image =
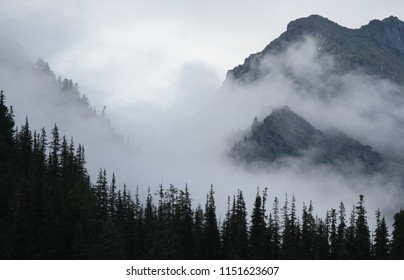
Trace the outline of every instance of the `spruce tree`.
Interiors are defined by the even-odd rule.
[[[200,204],[199,203],[196,209],[195,208],[194,219],[194,223],[193,236],[194,240],[193,257],[195,259],[203,259],[204,257],[205,250],[204,229],[204,214],[202,208]]]
[[[135,198],[133,206],[134,206],[133,212],[134,216],[134,234],[133,239],[134,237],[133,244],[134,248],[133,249],[133,255],[131,256],[127,256],[127,258],[142,259],[146,258],[145,257],[144,236],[144,216],[143,214],[144,210],[140,202],[139,193],[139,189],[137,186],[136,191]]]
[[[281,246],[282,237],[280,231],[281,229],[279,213],[279,201],[277,197],[275,197],[274,200],[273,205],[272,212],[269,217],[268,234],[268,238],[267,238],[269,245],[268,259],[280,259],[281,255],[281,250],[282,244]]]
[[[335,257],[338,259],[344,259],[346,255],[346,241],[345,236],[346,238],[346,216],[345,207],[343,203],[341,202],[339,207],[338,216],[338,220],[339,222],[337,230],[337,234],[335,242]]]
[[[390,258],[392,259],[396,259],[403,260],[404,258],[404,209],[399,209],[401,210],[394,215],[394,219],[392,237],[391,251]]]
[[[265,211],[265,207],[264,202],[259,193],[259,189],[258,188],[251,217],[250,236],[249,242],[250,246],[250,257],[253,259],[266,259],[266,240],[265,240],[267,236],[266,232]]]
[[[374,234],[373,255],[375,259],[383,260],[388,258],[389,248],[388,229],[385,220],[385,216],[381,217],[381,213],[378,209],[375,214],[376,218],[376,228]]]
[[[220,242],[220,236],[218,228],[218,224],[216,214],[216,210],[213,185],[211,186],[207,199],[204,216],[204,246],[205,244],[204,253],[204,259],[216,259],[220,258],[221,245]]]
[[[150,191],[149,187],[146,199],[146,205],[144,211],[144,223],[143,230],[144,238],[143,236],[144,243],[145,257],[149,259],[153,259],[155,258],[153,254],[155,246],[156,236],[156,229],[157,219],[155,207],[153,203],[153,198]],[[120,193],[118,193],[118,204],[119,202]],[[118,211],[119,209],[119,203],[118,205]]]
[[[17,156],[18,164],[17,168],[26,176],[28,177],[31,170],[32,157],[33,143],[33,137],[29,127],[29,124],[28,117],[26,117],[25,123],[21,128],[21,129],[18,134],[17,139],[18,139],[17,146],[17,151],[18,149]]]
[[[364,205],[364,196],[360,194],[359,198],[359,202],[357,203],[356,210],[355,239],[354,237],[356,257],[358,259],[370,259],[370,251],[371,247],[370,238],[370,233],[367,221],[366,211]]]
[[[239,190],[237,195],[234,215],[234,224],[232,228],[233,232],[232,234],[234,237],[233,251],[234,253],[233,257],[237,259],[247,259],[249,250],[248,245],[248,241],[247,218],[247,213],[246,206],[243,195],[242,191]]]
[[[11,152],[13,151],[14,139],[14,117],[12,107],[7,108],[5,102],[5,96],[1,90],[0,95],[0,162],[0,166],[5,167],[4,164],[6,160],[10,159]]]
[[[117,195],[116,191],[117,187],[116,184],[116,180],[115,173],[113,173],[111,183],[109,187],[107,200],[108,198],[108,204],[107,209],[108,207],[108,213],[111,217],[113,221],[116,220],[116,205]]]
[[[337,214],[336,209],[331,209],[330,213],[329,211],[330,227],[329,232],[330,254],[330,258],[333,259],[337,259],[337,245],[338,241],[337,220]]]
[[[108,215],[108,184],[107,179],[106,172],[105,168],[104,170],[100,169],[97,179],[96,183],[94,186],[94,191],[97,202],[98,208],[99,221],[100,223],[106,220]]]
[[[293,195],[291,204],[291,208],[288,207],[289,203],[286,196],[285,204],[283,208],[283,215],[284,223],[282,237],[282,255],[284,259],[295,259],[299,257],[299,235],[297,221],[295,201],[295,197]]]
[[[328,229],[327,222],[320,218],[317,218],[316,225],[315,249],[315,259],[324,260],[329,258],[329,256]]]
[[[313,208],[311,200],[308,208],[305,204],[303,204],[302,223],[301,235],[300,256],[301,259],[314,259],[315,255],[315,247],[316,227],[315,220],[313,216]]]
[[[183,259],[193,259],[193,253],[194,239],[193,232],[194,224],[192,206],[192,200],[189,192],[187,184],[184,191],[180,191],[176,213],[174,220],[174,224],[176,225],[177,234],[177,238],[176,242],[178,248],[177,257]]]
[[[48,161],[50,174],[50,182],[53,186],[57,185],[60,178],[60,161],[59,157],[60,147],[60,141],[59,130],[56,124],[55,124],[51,134],[52,134],[52,138],[50,144],[50,152]]]

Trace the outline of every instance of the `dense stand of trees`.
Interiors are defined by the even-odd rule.
[[[105,169],[100,171],[93,185],[87,172],[84,147],[59,135],[58,126],[54,126],[49,139],[44,129],[38,132],[30,130],[28,119],[18,130],[15,126],[12,108],[7,108],[3,92],[0,97],[0,259],[7,259],[404,259],[404,211],[400,210],[394,217],[393,231],[390,236],[384,216],[378,210],[375,214],[376,227],[372,232],[369,228],[364,196],[360,195],[351,212],[347,213],[343,203],[336,209],[330,209],[323,218],[315,216],[312,202],[302,207],[302,213],[297,213],[295,198],[286,198],[282,207],[276,196],[271,203],[267,203],[268,195],[267,190],[258,191],[250,214],[248,213],[242,190],[228,200],[228,210],[223,220],[217,220],[213,185],[209,190],[205,205],[194,208],[187,186],[182,190],[172,185],[165,189],[161,185],[155,194],[149,189],[145,203],[141,203],[138,192],[132,195],[125,185],[119,189],[114,174],[109,182]],[[267,204],[271,205],[271,209],[266,209]]]

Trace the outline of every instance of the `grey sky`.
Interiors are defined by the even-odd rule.
[[[253,0],[249,1],[231,0],[195,0],[155,0],[141,1],[137,0],[97,1],[20,0],[12,1],[0,0],[0,30],[2,34],[12,37],[22,44],[32,60],[40,56],[49,62],[56,73],[73,79],[98,107],[108,104],[112,108],[123,103],[133,102],[140,99],[160,103],[164,106],[173,102],[172,90],[175,85],[178,74],[185,63],[197,63],[217,75],[217,87],[224,78],[226,71],[243,62],[243,59],[251,53],[262,50],[268,43],[285,31],[287,23],[294,19],[312,14],[320,14],[344,26],[357,28],[375,18],[382,19],[393,14],[402,19],[404,11],[402,2],[393,0],[381,1],[343,1]]]

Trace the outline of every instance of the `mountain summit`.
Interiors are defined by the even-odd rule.
[[[287,29],[281,36],[273,41],[260,52],[253,54],[246,58],[243,64],[236,67],[227,73],[227,79],[234,79],[238,81],[249,82],[256,80],[267,74],[260,71],[260,65],[262,58],[269,54],[276,55],[282,53],[292,44],[300,41],[306,37],[313,37],[317,41],[320,54],[330,55],[336,58],[335,63],[336,71],[342,72],[360,70],[365,73],[392,80],[400,84],[404,84],[404,23],[397,18],[392,16],[382,20],[374,20],[358,29],[351,29],[343,27],[328,19],[318,15],[312,15],[305,18],[301,18],[293,21],[288,24]]]
[[[307,157],[315,164],[329,164],[343,169],[347,167],[362,171],[366,173],[372,173],[382,170],[384,164],[381,156],[369,146],[361,144],[360,142],[347,136],[340,132],[331,132],[325,133],[316,129],[308,122],[303,118],[292,111],[289,107],[285,107],[274,109],[272,113],[261,122],[255,119],[250,132],[245,136],[244,140],[237,142],[233,148],[233,156],[239,159],[249,162],[258,161],[271,163],[280,158],[287,157],[299,157],[303,156]]]

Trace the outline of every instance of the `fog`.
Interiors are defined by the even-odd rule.
[[[337,74],[334,70],[333,58],[319,54],[317,42],[310,37],[292,46],[281,55],[265,57],[261,66],[262,71],[271,70],[262,80],[247,84],[229,79],[221,85],[220,80],[209,67],[201,63],[186,64],[179,72],[177,82],[166,89],[165,98],[156,103],[146,101],[130,103],[120,107],[107,109],[107,115],[118,133],[128,139],[128,149],[117,152],[117,147],[120,143],[93,135],[94,123],[80,130],[74,121],[70,126],[68,121],[56,116],[47,117],[59,119],[62,127],[71,127],[70,134],[87,147],[88,167],[94,181],[99,168],[106,168],[109,175],[114,171],[121,186],[125,182],[132,191],[138,186],[143,198],[148,187],[155,192],[161,183],[167,188],[171,183],[180,188],[189,187],[195,206],[199,203],[203,206],[211,183],[215,189],[218,212],[222,217],[227,207],[227,196],[236,194],[238,189],[243,191],[250,211],[258,188],[269,188],[268,208],[276,195],[282,203],[287,193],[289,198],[294,194],[299,210],[303,202],[307,203],[312,199],[317,215],[324,216],[327,209],[338,207],[341,201],[345,203],[348,212],[358,199],[359,194],[364,194],[369,217],[373,217],[374,211],[379,207],[391,222],[392,214],[402,206],[402,189],[396,182],[378,174],[371,176],[358,173],[355,177],[348,177],[328,166],[311,166],[303,159],[287,159],[280,164],[269,166],[259,164],[246,166],[231,159],[227,154],[234,143],[242,138],[249,129],[255,116],[261,120],[275,108],[286,105],[321,130],[337,129],[371,146],[378,151],[393,151],[397,154],[404,151],[400,139],[402,126],[401,103],[397,101],[397,94],[403,90],[393,83],[356,73]],[[295,82],[303,80],[303,84]]]
[[[195,200],[202,202],[208,186],[214,184],[219,207],[223,211],[227,195],[235,194],[239,188],[243,190],[250,208],[258,186],[262,189],[268,186],[270,197],[278,196],[282,200],[286,193],[296,196],[298,205],[311,200],[321,217],[327,209],[336,208],[342,200],[348,207],[357,201],[359,193],[365,195],[369,216],[373,216],[374,211],[379,208],[389,216],[402,206],[402,190],[396,182],[380,175],[366,176],[359,173],[354,177],[347,177],[326,166],[310,166],[305,160],[289,159],[283,164],[274,166],[245,166],[239,163],[234,163],[228,156],[228,151],[249,129],[255,116],[261,120],[270,113],[273,108],[287,105],[318,128],[322,130],[337,129],[381,152],[393,151],[397,154],[402,153],[402,103],[398,101],[397,94],[403,90],[391,82],[364,75],[358,72],[342,74],[335,73],[333,58],[319,54],[317,42],[311,38],[306,38],[303,42],[293,45],[281,55],[265,57],[260,67],[265,71],[270,68],[270,72],[264,79],[248,84],[228,80],[203,108],[192,116],[181,119],[166,118],[163,122],[150,115],[151,125],[156,122],[156,130],[161,132],[155,143],[139,144],[141,151],[137,157],[138,165],[135,170],[142,170],[143,178],[154,178],[161,181],[155,183],[173,183],[178,186],[188,183]],[[194,81],[196,89],[201,86],[200,82],[201,77],[197,76]],[[304,84],[296,83],[296,80],[305,80]],[[197,90],[189,90],[190,97]],[[179,103],[175,110],[181,111]],[[187,83],[192,85],[192,77]],[[142,184],[151,184],[146,180]],[[135,134],[132,139],[136,142]]]
[[[278,196],[282,206],[285,196],[295,195],[298,208],[312,200],[317,214],[323,218],[327,209],[337,208],[342,200],[349,212],[358,199],[359,194],[364,194],[369,217],[373,218],[374,211],[379,207],[390,223],[393,213],[402,207],[402,187],[382,175],[346,177],[328,166],[311,166],[303,159],[287,159],[283,164],[268,166],[238,164],[228,156],[229,150],[249,129],[255,116],[261,120],[275,108],[286,105],[320,130],[337,129],[381,152],[400,154],[404,151],[402,139],[404,115],[401,86],[356,72],[341,74],[335,72],[333,58],[319,54],[318,42],[310,38],[292,46],[280,55],[265,57],[260,67],[263,72],[270,72],[263,79],[247,85],[230,79],[223,81],[224,73],[223,68],[201,59],[187,53],[186,61],[177,53],[172,57],[181,59],[180,67],[169,67],[163,52],[152,48],[149,52],[137,52],[137,56],[147,58],[134,69],[125,64],[127,52],[112,55],[112,60],[100,59],[114,48],[110,45],[98,53],[87,52],[89,57],[70,63],[58,52],[58,48],[70,48],[72,41],[85,37],[76,25],[71,29],[55,18],[62,30],[68,30],[65,36],[54,36],[64,40],[52,47],[33,45],[35,52],[30,52],[31,42],[41,41],[32,37],[22,42],[15,41],[18,36],[8,31],[9,39],[1,39],[0,87],[6,92],[7,104],[14,106],[17,124],[23,123],[27,114],[31,127],[38,130],[44,126],[49,134],[55,122],[63,135],[85,145],[89,172],[94,183],[99,168],[106,168],[110,178],[114,171],[121,187],[125,182],[133,193],[138,185],[143,199],[149,186],[155,192],[161,183],[167,188],[171,183],[180,188],[189,187],[195,206],[199,203],[204,206],[210,184],[214,185],[218,214],[223,216],[227,206],[227,196],[236,194],[238,189],[243,191],[250,212],[257,189],[269,188],[268,208],[272,206],[273,197]],[[83,118],[81,109],[63,103],[54,95],[60,90],[45,76],[39,76],[32,71],[33,63],[32,53],[39,53],[47,48],[59,71],[54,73],[86,86],[78,89],[90,97],[90,104],[96,107],[99,116],[105,104],[105,115],[110,122],[101,118]],[[91,50],[88,45],[100,43],[84,41],[79,50]],[[101,71],[111,60],[115,61],[108,71]],[[224,51],[216,53],[215,58],[232,48],[226,45]],[[93,76],[84,71],[85,66],[94,72]],[[220,44],[212,44],[212,49],[221,49]],[[124,84],[121,75],[132,81]],[[136,98],[130,98],[131,91]],[[56,63],[58,57],[62,63]]]

